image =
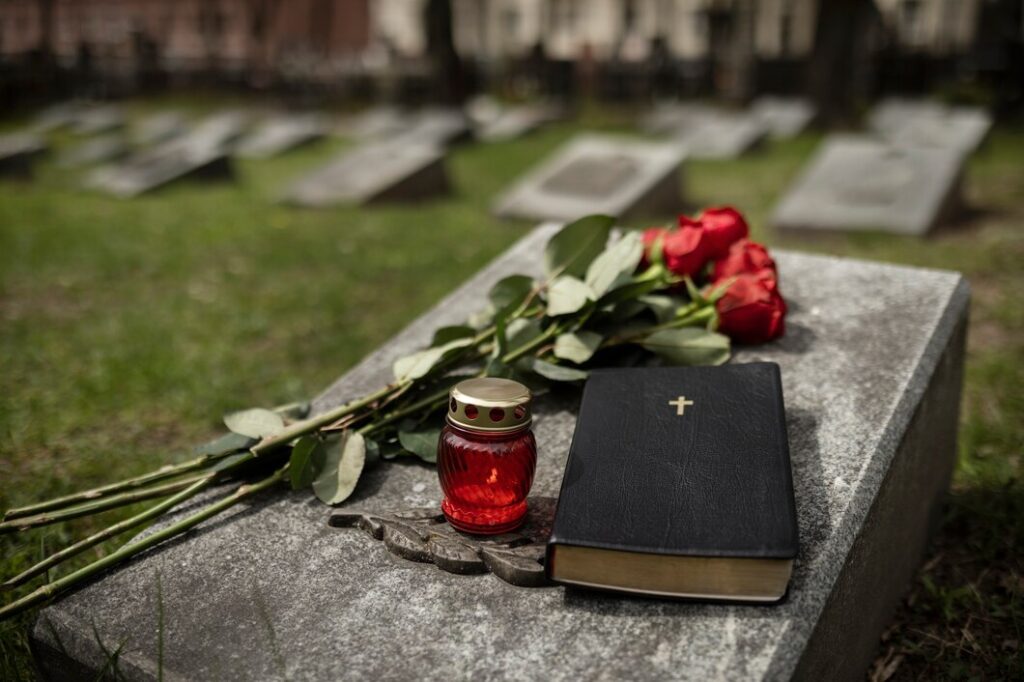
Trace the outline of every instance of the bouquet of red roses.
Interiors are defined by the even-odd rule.
[[[743,215],[732,207],[708,208],[695,218],[683,215],[678,218],[678,228],[653,227],[644,231],[645,261],[662,260],[670,271],[679,276],[693,278],[698,281],[708,280],[714,286],[725,286],[716,302],[717,329],[738,343],[763,343],[783,335],[786,304],[779,291],[776,264],[765,247],[748,239],[749,229]]]
[[[590,368],[643,361],[651,354],[672,365],[724,364],[730,357],[731,341],[757,344],[782,335],[786,306],[780,294],[775,264],[764,247],[748,240],[748,226],[740,213],[731,208],[712,208],[693,218],[680,216],[677,228],[650,228],[643,233],[627,232],[610,241],[614,220],[606,216],[588,216],[565,226],[546,244],[542,278],[514,274],[497,282],[489,292],[487,307],[462,325],[439,328],[426,348],[394,361],[392,381],[364,397],[311,417],[305,404],[243,410],[223,418],[229,433],[196,449],[192,459],[163,466],[141,476],[5,512],[0,533],[19,532],[148,500],[154,503],[140,512],[68,546],[0,584],[0,590],[12,590],[95,545],[160,518],[185,501],[235,478],[246,481],[231,493],[210,495],[189,514],[74,572],[58,578],[0,608],[0,620],[48,600],[102,570],[180,534],[252,496],[286,482],[294,489],[309,488],[326,504],[340,504],[353,492],[365,467],[406,455],[433,463],[449,388],[469,376],[514,377],[538,392],[555,383],[575,383],[587,378]]]

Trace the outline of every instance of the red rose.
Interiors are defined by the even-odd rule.
[[[784,299],[780,295],[774,279],[767,283],[756,274],[740,274],[715,305],[719,316],[719,331],[739,343],[762,343],[780,337],[784,332],[784,320],[787,308]]]
[[[679,276],[688,276],[692,277],[699,273],[709,259],[707,251],[707,243],[704,230],[698,227],[687,227],[665,233],[663,244],[666,265],[670,271]]]
[[[731,246],[736,242],[747,237],[749,233],[748,225],[742,215],[736,210],[730,207],[706,208],[696,221],[705,229],[708,245],[708,252],[710,257],[715,259],[724,258],[728,253]],[[686,222],[692,222],[688,218]],[[681,218],[680,224],[684,223]]]
[[[776,267],[775,263],[764,246],[746,239],[742,239],[731,246],[726,256],[716,261],[713,270],[713,279],[717,281],[742,274],[753,274],[770,275],[771,279],[776,279]]]
[[[657,241],[668,233],[668,229],[664,227],[650,227],[642,232],[643,256],[639,268],[646,269],[651,264],[651,251]]]

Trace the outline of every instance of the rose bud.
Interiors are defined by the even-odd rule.
[[[717,281],[742,274],[770,274],[771,280],[776,278],[776,265],[764,245],[745,239],[733,243],[725,257],[715,261],[713,268],[713,279]]]
[[[643,254],[639,267],[641,271],[650,266],[653,259],[651,251],[659,238],[663,238],[668,233],[668,229],[664,227],[651,227],[644,230],[642,234]]]
[[[716,303],[716,307],[719,317],[719,331],[739,343],[751,344],[767,342],[784,334],[784,320],[787,307],[774,282],[766,283],[756,274],[740,274]]]
[[[707,233],[708,251],[711,258],[717,259],[726,257],[732,244],[747,237],[749,233],[748,225],[742,215],[736,210],[730,207],[707,208],[697,219]]]
[[[698,227],[687,227],[682,229],[671,231],[666,234],[664,240],[664,251],[666,264],[669,270],[677,275],[694,277],[698,274],[709,260],[704,230]]]

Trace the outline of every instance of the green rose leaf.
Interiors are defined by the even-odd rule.
[[[492,288],[489,293],[489,299],[495,310],[497,316],[503,316],[519,307],[528,296],[533,289],[534,283],[532,279],[523,275],[512,275],[499,280]]]
[[[238,451],[246,450],[257,442],[258,438],[253,438],[241,434],[230,432],[208,442],[194,448],[195,454],[200,455],[215,457]]]
[[[604,249],[615,221],[613,217],[601,215],[590,215],[568,224],[550,239],[545,249],[544,260],[545,271],[549,279],[562,275],[570,275],[578,278],[583,277],[591,263]]]
[[[471,345],[473,338],[457,338],[441,346],[428,348],[396,360],[393,366],[393,372],[397,382],[413,381],[426,375],[443,359],[452,351]]]
[[[643,304],[654,313],[659,323],[665,323],[672,319],[675,315],[678,305],[678,300],[670,296],[662,295],[647,295],[639,298],[638,301]]]
[[[336,505],[347,499],[353,492],[365,464],[366,454],[365,440],[361,434],[347,431],[345,436],[339,440],[327,443],[323,467],[312,483],[314,492],[321,501],[330,505]]]
[[[582,331],[574,333],[567,333],[561,334],[556,338],[554,348],[554,355],[559,358],[571,361],[577,364],[582,364],[591,358],[603,340],[601,335],[591,331]]]
[[[274,407],[273,411],[279,414],[285,419],[296,420],[307,418],[310,408],[310,403],[305,401],[300,401]]]
[[[564,275],[554,280],[548,289],[547,298],[547,315],[554,316],[575,313],[584,307],[593,297],[591,290],[584,282],[575,277]]]
[[[629,232],[615,243],[600,253],[588,267],[585,278],[586,283],[594,293],[595,298],[599,298],[613,288],[626,283],[634,272],[643,255],[643,247],[640,235],[635,232]]]
[[[579,381],[587,378],[588,372],[579,369],[558,365],[539,359],[535,359],[533,363],[532,368],[536,373],[552,381],[565,382]]]
[[[441,428],[431,428],[412,431],[399,431],[399,441],[405,450],[415,455],[424,461],[432,463],[436,462],[438,442]]]
[[[655,353],[668,362],[675,365],[719,365],[724,363],[730,358],[730,342],[728,337],[705,329],[687,328],[662,330],[647,336],[642,342],[643,347]]]
[[[628,282],[620,286],[616,286],[600,297],[598,304],[602,306],[627,301],[635,300],[660,288],[665,284],[656,278],[635,282]]]
[[[297,490],[310,486],[320,473],[326,458],[326,449],[323,441],[318,437],[311,435],[307,435],[300,438],[293,447],[290,457],[289,475],[292,489]]]
[[[224,417],[224,424],[234,433],[253,438],[261,439],[276,434],[285,428],[285,424],[281,415],[271,410],[260,408],[254,408],[229,414]]]
[[[508,323],[505,333],[509,349],[515,349],[535,339],[544,332],[539,321],[535,319],[517,318]]]
[[[475,336],[477,332],[473,327],[461,325],[455,326],[446,326],[438,328],[434,334],[430,345],[433,347],[442,346],[453,341],[465,338],[471,338]]]

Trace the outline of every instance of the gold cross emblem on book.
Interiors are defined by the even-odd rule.
[[[677,416],[683,416],[685,412],[685,407],[694,405],[694,401],[685,399],[685,396],[681,396],[677,399],[668,401],[669,404],[677,407]]]

